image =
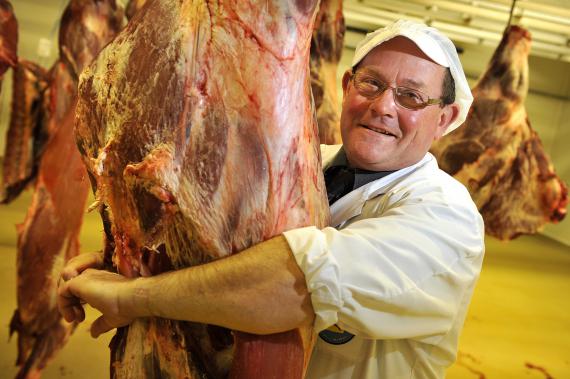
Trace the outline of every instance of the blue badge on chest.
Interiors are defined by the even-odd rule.
[[[338,345],[344,344],[350,341],[355,336],[347,331],[343,331],[335,325],[327,329],[320,332],[319,335],[320,338],[329,344]]]

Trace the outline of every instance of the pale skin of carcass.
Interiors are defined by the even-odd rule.
[[[315,316],[303,273],[299,268],[284,236],[277,236],[232,256],[206,264],[169,272],[150,277],[129,278],[102,270],[102,253],[86,253],[72,259],[62,271],[58,294],[58,306],[66,321],[81,321],[85,318],[83,304],[88,303],[103,314],[90,326],[93,337],[130,323],[136,318],[153,316],[219,325],[231,329],[257,334],[267,334],[287,331],[313,322]],[[427,153],[433,141],[441,137],[447,128],[458,117],[459,109],[456,104],[431,106],[418,110],[411,110],[398,106],[390,89],[371,101],[363,97],[354,88],[350,71],[343,75],[343,100],[341,118],[341,132],[347,157],[353,167],[376,171],[396,170],[416,163]],[[432,98],[441,98],[445,70],[422,53],[413,42],[403,37],[396,37],[374,48],[359,64],[359,69],[366,67],[391,86],[402,85],[418,89]]]

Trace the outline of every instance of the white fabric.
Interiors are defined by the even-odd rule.
[[[458,117],[447,129],[445,133],[446,135],[458,127],[465,121],[470,107],[473,101],[473,97],[458,56],[456,48],[451,40],[436,29],[423,24],[408,20],[399,20],[387,26],[367,34],[365,38],[357,45],[352,62],[352,67],[356,66],[372,49],[384,42],[398,36],[404,36],[411,40],[430,58],[438,64],[444,67],[449,67],[450,71],[455,83],[456,98],[455,102],[459,107],[460,111]]]
[[[481,267],[484,253],[484,232],[483,221],[464,186],[438,168],[434,157],[428,153],[424,159],[413,166],[396,172],[353,191],[331,206],[333,226],[319,230],[313,227],[290,230],[284,234],[305,277],[316,315],[315,332],[335,324],[356,336],[345,345],[331,345],[318,338],[306,379],[354,379],[443,378],[446,367],[453,363],[456,357],[458,338]],[[324,166],[332,159],[339,148],[322,145]]]

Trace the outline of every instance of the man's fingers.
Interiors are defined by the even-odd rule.
[[[81,306],[74,306],[73,309],[75,315],[75,319],[77,322],[81,322],[85,320],[85,312],[83,307]]]
[[[58,288],[58,297],[57,302],[59,311],[66,321],[71,322],[76,320],[78,321],[82,321],[84,317],[84,312],[82,307],[80,303],[80,299],[75,296],[71,291],[69,283],[65,283]],[[78,307],[82,310],[77,310]]]
[[[65,281],[67,281],[71,279],[79,274],[76,269],[72,267],[67,266],[65,267],[64,267],[61,273],[61,278]]]
[[[106,322],[105,316],[101,316],[95,320],[92,324],[90,330],[91,336],[94,338],[98,338],[98,336],[111,330],[115,328],[110,325],[107,321]]]
[[[103,252],[92,252],[81,254],[71,259],[66,265],[63,269],[61,273],[61,277],[65,282],[75,277],[88,268],[92,268],[99,269],[103,267]]]

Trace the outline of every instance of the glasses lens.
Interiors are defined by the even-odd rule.
[[[428,96],[416,90],[404,87],[397,87],[395,92],[397,102],[404,107],[412,109],[418,109],[422,108],[426,106],[429,100]]]
[[[383,93],[387,88],[386,84],[381,81],[373,76],[367,74],[362,72],[357,72],[354,76],[354,84],[358,92],[363,96],[371,99],[376,97]]]

